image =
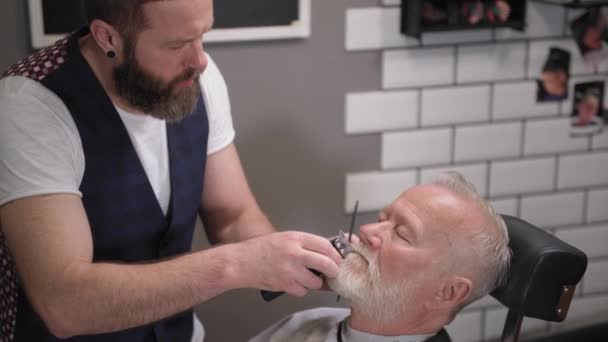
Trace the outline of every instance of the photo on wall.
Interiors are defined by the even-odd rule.
[[[570,24],[570,28],[580,52],[584,59],[595,66],[601,58],[600,53],[602,49],[603,41],[607,40],[608,30],[608,20],[599,7],[597,8],[592,8],[573,20]]]
[[[596,81],[576,84],[574,90],[574,96],[573,107],[571,117],[571,135],[588,135],[600,133],[604,125],[604,116],[605,112],[603,103],[604,97],[604,81]]]
[[[570,61],[571,59],[570,52],[557,47],[551,47],[546,61],[543,66],[540,79],[537,79],[537,102],[556,101],[560,101],[565,100],[568,96],[568,83],[570,75]]]

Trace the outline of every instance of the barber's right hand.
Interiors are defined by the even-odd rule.
[[[255,288],[273,291],[282,291],[294,296],[303,296],[311,289],[320,289],[323,285],[323,279],[313,273],[310,269],[318,271],[328,278],[335,278],[338,273],[338,267],[342,259],[327,238],[303,232],[289,231],[269,234],[250,239],[238,244],[237,259],[237,276],[244,287]]]

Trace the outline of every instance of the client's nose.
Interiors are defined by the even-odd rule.
[[[367,246],[372,249],[377,249],[381,247],[382,241],[381,235],[382,229],[382,223],[370,223],[372,224],[367,224],[360,227],[360,238],[361,242]]]

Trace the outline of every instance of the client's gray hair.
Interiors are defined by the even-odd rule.
[[[511,252],[508,246],[509,238],[506,224],[500,215],[496,213],[492,205],[481,197],[473,185],[464,178],[460,173],[453,171],[448,171],[439,176],[431,183],[444,188],[471,201],[477,207],[481,210],[485,218],[486,227],[475,227],[474,233],[469,236],[470,247],[475,252],[480,268],[476,279],[478,284],[474,285],[470,296],[462,306],[466,305],[486,295],[494,289],[503,285],[506,281],[511,258]]]

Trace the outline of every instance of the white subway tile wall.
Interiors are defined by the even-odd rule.
[[[553,190],[555,180],[555,157],[546,158],[508,161],[492,163],[490,171],[491,176],[490,193],[490,197],[498,196],[530,193]]]
[[[608,255],[608,223],[604,224],[561,229],[555,233],[557,237],[577,247],[587,254],[588,258],[600,257]]]
[[[382,138],[382,168],[386,169],[400,167],[412,167],[439,164],[449,160],[452,135],[452,130],[448,128],[418,130],[407,132],[395,132],[383,133]]]
[[[608,152],[596,153],[569,155],[561,156],[559,162],[559,167],[558,171],[559,175],[558,184],[560,189],[563,188],[584,187],[598,185],[608,185]]]
[[[588,198],[587,210],[586,214],[587,222],[608,221],[608,189],[597,189],[589,191]]]
[[[493,44],[462,46],[458,47],[457,76],[458,83],[472,82],[521,79],[525,77],[526,44],[522,43],[503,43],[501,44]]]
[[[407,91],[354,93],[346,94],[346,133],[352,134],[357,133],[380,132],[386,130],[390,130],[416,127],[418,124],[419,104],[419,91]]]
[[[525,125],[524,144],[524,155],[529,156],[552,153],[558,154],[559,153],[574,151],[584,151],[588,148],[589,142],[589,137],[572,137],[570,134],[570,121],[566,118],[558,119],[536,120],[527,121]]]
[[[584,277],[583,290],[584,294],[588,294],[606,292],[608,293],[608,260],[594,261],[590,261]]]
[[[583,222],[583,213],[584,193],[582,192],[560,193],[555,193],[544,195],[538,195],[523,197],[521,201],[521,208],[520,217],[529,222],[542,228],[553,228],[556,226],[571,224],[579,224]]]
[[[422,91],[422,126],[443,125],[447,125],[470,122],[488,121],[489,117],[490,86],[486,85],[482,86],[475,86],[455,87],[428,89]]]
[[[559,102],[536,102],[536,93],[537,85],[536,81],[526,81],[524,82],[518,82],[498,84],[494,85],[494,97],[492,113],[493,119],[497,120],[546,116],[555,116],[559,111]]]
[[[508,122],[506,123],[499,123],[482,125],[460,126],[456,128],[455,145],[455,156],[454,158],[456,162],[491,159],[519,156],[521,148],[522,122]]]
[[[382,77],[383,88],[415,87],[437,85],[448,85],[454,82],[454,47],[438,47],[436,48],[429,48],[398,50],[387,50],[383,52],[382,65],[383,72]]]
[[[399,27],[400,15],[400,10],[398,7],[386,8],[376,8],[356,8],[348,9],[346,15],[346,49],[351,51],[376,49],[394,47],[411,46],[420,45],[417,40],[400,34],[399,31],[393,28]]]
[[[602,133],[597,135],[592,138],[592,148],[595,149],[608,148],[608,130],[603,130]]]
[[[568,22],[582,12],[537,2],[527,2],[528,24],[524,33],[506,29],[423,33],[420,41],[399,34],[399,0],[382,0],[376,7],[354,8],[346,11],[346,50],[377,50],[381,57],[378,71],[382,77],[381,88],[347,94],[345,98],[345,134],[379,134],[382,140],[380,169],[346,174],[344,211],[350,212],[356,199],[361,200],[360,209],[364,211],[378,211],[409,186],[430,180],[438,173],[449,170],[459,171],[476,186],[481,194],[489,199],[499,213],[517,216],[549,231],[588,254],[590,265],[565,322],[555,325],[527,318],[524,322],[524,334],[547,331],[556,332],[591,322],[608,321],[608,130],[593,137],[572,137],[569,132],[575,83],[608,79],[608,58],[604,58],[597,69],[584,62],[569,33]],[[447,328],[454,341],[482,341],[498,337],[504,323],[505,308],[489,295],[466,308]],[[569,95],[563,102],[536,102],[537,81],[551,47],[560,47],[571,52]]]
[[[416,173],[412,171],[401,171],[399,172],[379,172],[351,173],[346,176],[346,192],[345,211],[350,212],[354,206],[355,202],[359,199],[359,210],[364,211],[376,211],[381,209],[397,197],[404,189],[416,185]]]

